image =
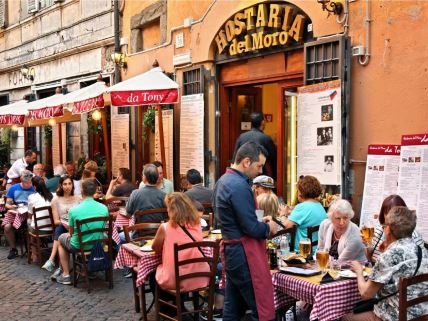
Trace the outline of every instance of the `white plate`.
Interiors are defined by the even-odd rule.
[[[356,273],[351,270],[341,270],[343,271],[339,271],[338,274],[339,277],[348,278],[355,278],[357,277]],[[368,273],[364,271],[363,272],[363,276],[368,276]]]
[[[211,233],[212,234],[221,234],[221,230],[219,229],[214,229],[216,230],[212,230]]]
[[[145,252],[152,252],[153,250],[151,245],[149,244],[147,244],[143,246],[139,249]]]

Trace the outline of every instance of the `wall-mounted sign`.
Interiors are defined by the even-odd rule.
[[[291,4],[269,3],[261,3],[245,9],[237,13],[226,22],[214,38],[217,48],[217,55],[232,57],[239,55],[248,54],[261,50],[278,47],[298,45],[303,43],[306,40],[305,29],[306,24],[310,23],[310,19],[297,7]]]

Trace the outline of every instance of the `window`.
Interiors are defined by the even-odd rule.
[[[204,91],[203,76],[202,67],[201,67],[199,68],[198,68],[186,71],[183,74],[183,95],[190,95],[194,94],[203,93]]]
[[[39,0],[27,0],[27,7],[28,13],[32,13],[37,12],[40,8],[40,4]]]

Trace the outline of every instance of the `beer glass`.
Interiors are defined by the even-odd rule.
[[[311,252],[311,243],[310,239],[306,238],[305,239],[301,239],[299,242],[299,251],[302,256],[306,259]]]
[[[327,271],[327,267],[329,259],[329,251],[321,248],[318,248],[316,252],[316,258],[317,264],[322,273],[324,273]]]
[[[363,225],[361,228],[361,234],[364,239],[367,243],[368,244],[370,244],[374,235],[374,227],[366,225]]]

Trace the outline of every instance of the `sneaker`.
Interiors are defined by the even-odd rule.
[[[223,319],[223,310],[214,309],[213,314],[213,321],[222,321]],[[200,318],[203,320],[208,320],[208,313],[204,311],[200,314]]]
[[[66,285],[71,285],[72,281],[71,283],[71,276],[69,275],[70,276],[65,276],[61,274],[61,275],[56,278],[56,281],[59,283]]]
[[[55,281],[61,274],[62,276],[62,272],[63,272],[61,268],[57,268],[53,274],[52,274],[50,278]]]
[[[47,260],[43,266],[41,268],[47,271],[53,273],[55,269],[55,265],[53,261],[49,260]]]
[[[8,260],[13,259],[17,257],[18,257],[18,250],[16,249],[11,249],[7,257]]]
[[[132,276],[132,269],[128,267],[125,267],[123,271],[123,276],[126,278],[131,278]]]

